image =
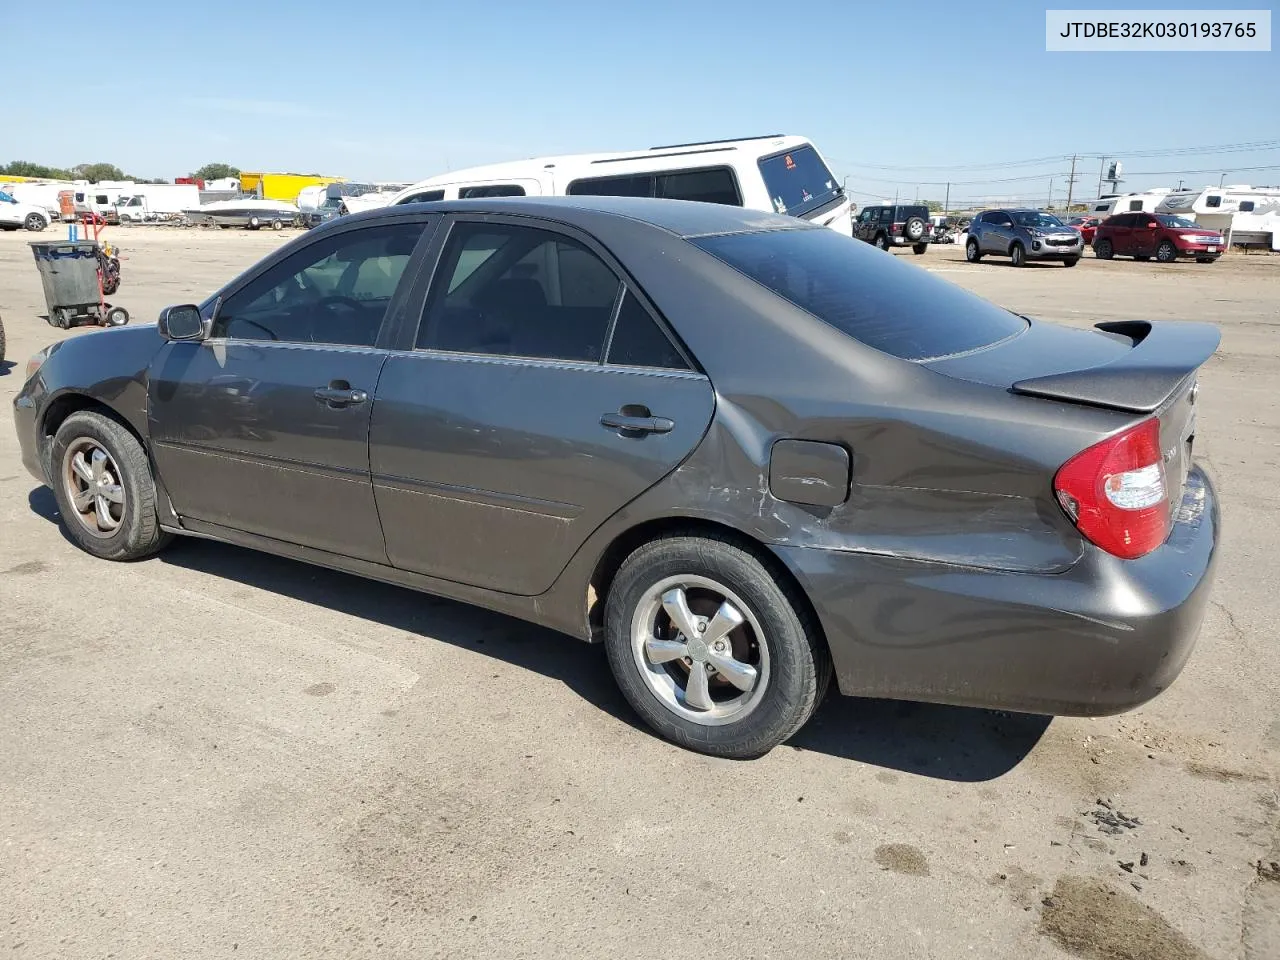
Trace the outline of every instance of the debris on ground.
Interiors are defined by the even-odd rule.
[[[1110,801],[1099,798],[1097,808],[1081,815],[1092,820],[1102,833],[1115,836],[1134,829],[1143,823],[1139,818],[1130,816],[1114,808]]]

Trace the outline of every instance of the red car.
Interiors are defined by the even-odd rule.
[[[1201,263],[1213,263],[1224,249],[1224,238],[1218,231],[1201,227],[1194,222],[1177,216],[1139,212],[1115,215],[1107,218],[1096,229],[1092,244],[1097,258],[1110,259],[1115,255],[1131,256],[1137,260],[1148,261],[1153,255],[1160,263],[1170,263],[1180,258],[1194,258]]]
[[[1096,229],[1102,222],[1100,218],[1082,216],[1073,218],[1068,221],[1068,225],[1077,229],[1081,234],[1085,245],[1091,245],[1094,238]]]

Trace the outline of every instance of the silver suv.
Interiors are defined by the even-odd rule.
[[[1057,260],[1067,267],[1075,267],[1083,252],[1083,238],[1080,232],[1062,222],[1055,215],[1032,209],[1000,209],[986,211],[975,217],[969,227],[966,241],[966,260],[976,263],[986,255],[1010,256],[1013,266],[1022,267],[1029,260]]]

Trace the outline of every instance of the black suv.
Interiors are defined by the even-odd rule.
[[[932,232],[928,207],[922,204],[901,204],[897,205],[873,206],[864,207],[854,221],[854,236],[885,250],[894,246],[911,245],[913,252],[918,255],[926,253]]]

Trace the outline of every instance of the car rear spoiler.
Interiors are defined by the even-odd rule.
[[[1010,389],[1017,394],[1141,413],[1152,413],[1161,407],[1215,352],[1221,339],[1220,331],[1212,324],[1170,321],[1120,321],[1095,324],[1098,330],[1131,339],[1133,346],[1129,353],[1100,366],[1018,381]]]

